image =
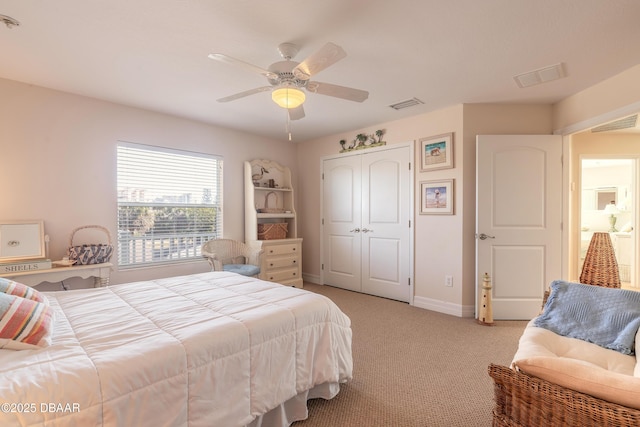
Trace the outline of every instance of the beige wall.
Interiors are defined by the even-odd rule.
[[[414,208],[415,265],[414,274],[415,305],[461,316],[473,316],[475,304],[475,140],[476,134],[551,134],[551,105],[497,105],[473,104],[457,106],[327,137],[298,145],[298,167],[300,171],[298,199],[301,220],[299,228],[300,234],[304,239],[303,250],[303,272],[308,280],[317,281],[320,275],[320,179],[321,157],[339,152],[339,139],[351,140],[359,132],[371,133],[377,129],[386,129],[385,140],[390,144],[416,140],[415,162],[419,165],[418,139],[454,131],[454,169],[422,172],[416,166],[414,181],[415,192],[414,199],[419,200],[420,181],[454,178],[455,191],[455,216],[418,215],[417,204]],[[444,287],[445,275],[453,275],[453,287]]]
[[[243,161],[261,157],[274,158],[291,168],[296,177],[295,152],[290,142],[281,142],[179,118],[15,82],[0,79],[0,196],[0,220],[41,219],[45,220],[45,231],[50,237],[50,259],[60,259],[65,253],[71,231],[80,225],[99,224],[108,227],[114,240],[116,235],[116,143],[120,140],[220,155],[224,156],[224,237],[244,239],[243,206]],[[176,266],[120,271],[116,267],[111,277],[112,284],[180,274],[208,271],[206,262],[198,262]]]
[[[640,64],[559,102],[554,105],[553,112],[553,130],[558,130],[572,127],[599,117],[603,117],[603,121],[599,123],[591,123],[587,126],[577,129],[579,131],[591,126],[619,118],[625,114],[631,114],[640,110]],[[620,111],[620,115],[616,115],[616,111]]]
[[[447,132],[454,132],[456,139],[462,132],[462,106],[456,106],[435,112],[377,125],[303,143],[298,146],[298,169],[305,172],[299,176],[299,208],[301,220],[299,230],[303,239],[303,272],[308,280],[318,281],[320,274],[320,179],[321,157],[339,152],[341,139],[351,140],[359,133],[372,133],[379,129],[386,129],[384,139],[389,144],[401,143]],[[459,263],[460,255],[460,246],[453,243],[460,238],[460,216],[430,216],[418,215],[414,208],[415,225],[414,230],[416,249],[415,295],[425,297],[430,294],[426,291],[433,276],[441,275],[443,284],[445,274],[454,275],[454,284],[461,276]],[[462,168],[457,168],[426,173],[416,171],[415,180],[454,178],[459,184],[462,180]],[[445,301],[458,301],[462,286],[450,288],[439,286],[432,288],[432,297]],[[454,164],[460,164],[463,151],[454,149]],[[424,271],[427,257],[433,259],[430,271]],[[428,239],[419,233],[419,229],[431,234]],[[462,193],[456,190],[456,203]],[[419,196],[417,186],[414,198]]]

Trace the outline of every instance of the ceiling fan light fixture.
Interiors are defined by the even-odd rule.
[[[303,104],[306,98],[304,92],[299,89],[291,87],[280,87],[282,88],[275,89],[272,93],[272,100],[278,105],[283,108],[289,109],[296,108]]]

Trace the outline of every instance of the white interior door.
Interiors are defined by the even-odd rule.
[[[477,136],[477,155],[476,252],[477,256],[476,287],[478,309],[480,301],[479,282],[486,271],[492,278],[492,306],[494,319],[531,319],[539,313],[545,289],[552,280],[561,278],[562,176],[562,141],[560,136],[550,135],[519,135]]]
[[[323,160],[323,176],[322,283],[379,296],[410,302],[411,290],[410,282],[412,253],[410,227],[412,199],[410,162],[412,153],[411,145],[395,148]]]
[[[322,264],[323,282],[346,289],[356,291],[361,291],[361,220],[362,216],[361,191],[361,160],[359,156],[346,156],[323,161],[323,226],[322,230],[323,248],[323,260]]]
[[[407,302],[410,298],[410,285],[409,280],[411,255],[410,250],[410,207],[411,193],[410,189],[409,150],[397,149],[362,155],[362,226],[361,230],[362,244],[362,292]]]

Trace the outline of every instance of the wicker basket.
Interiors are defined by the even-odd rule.
[[[586,254],[580,278],[580,283],[615,288],[621,288],[618,264],[616,258],[609,234],[602,232],[597,232],[593,234]]]
[[[286,238],[288,225],[287,223],[264,223],[262,224],[258,224],[258,240],[267,240],[284,239]]]
[[[111,236],[107,228],[97,225],[87,225],[76,228],[72,232],[69,239],[69,246],[67,250],[67,255],[70,261],[75,261],[75,265],[103,264],[109,261],[113,252],[114,248],[111,240]],[[108,242],[107,244],[90,244],[74,245],[74,237],[77,232],[84,229],[90,229],[93,228],[103,231],[106,235]]]
[[[285,212],[285,210],[280,208],[277,208],[278,202],[278,194],[273,191],[269,191],[265,196],[265,200],[264,205],[265,207],[259,210],[262,213],[281,213]],[[275,199],[275,206],[277,207],[269,207],[269,199],[271,195],[273,195]]]

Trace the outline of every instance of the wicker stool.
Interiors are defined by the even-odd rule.
[[[620,289],[621,285],[618,266],[609,234],[604,232],[597,232],[593,234],[586,254],[580,278],[580,283],[600,286]]]

